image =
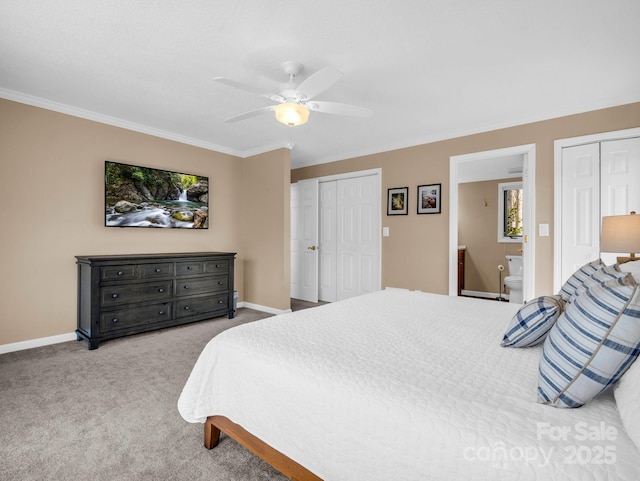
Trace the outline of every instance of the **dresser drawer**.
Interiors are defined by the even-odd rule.
[[[140,279],[148,279],[163,277],[171,277],[173,274],[173,263],[159,263],[157,264],[144,264],[140,265]]]
[[[210,261],[205,261],[204,269],[205,273],[214,274],[218,273],[221,274],[225,274],[229,272],[229,261],[226,259],[220,259],[222,260]]]
[[[101,268],[101,281],[124,280],[133,280],[137,278],[137,265],[123,265],[115,266],[106,266]]]
[[[100,315],[100,327],[103,333],[128,328],[134,326],[149,324],[170,320],[171,318],[171,303],[165,303],[146,306],[114,310],[112,311],[103,311]]]
[[[197,275],[203,273],[203,261],[193,261],[191,262],[182,262],[176,263],[176,275],[180,276],[189,275]]]
[[[172,281],[169,280],[160,282],[141,284],[133,284],[110,286],[100,287],[100,304],[102,307],[156,300],[160,301],[172,298]]]
[[[222,294],[217,296],[210,296],[185,299],[176,301],[176,318],[180,318],[212,312],[228,308],[228,294]]]
[[[220,277],[206,278],[184,279],[180,279],[176,281],[176,296],[185,296],[224,291],[228,290],[228,276],[218,276]]]

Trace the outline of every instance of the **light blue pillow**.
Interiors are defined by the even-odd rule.
[[[539,365],[538,402],[556,407],[580,407],[616,382],[640,354],[640,285],[622,285],[616,280],[593,286],[567,303],[565,310],[551,330],[544,343],[542,356]]]
[[[572,274],[572,275],[563,285],[558,293],[566,301],[568,301],[574,293],[576,289],[582,285],[584,281],[593,275],[596,271],[605,267],[606,265],[599,259],[598,259],[584,265]]]
[[[565,302],[560,295],[552,295],[548,296],[542,296],[528,302],[517,311],[507,328],[501,344],[504,347],[526,347],[538,344],[544,340],[556,321],[564,310]]]

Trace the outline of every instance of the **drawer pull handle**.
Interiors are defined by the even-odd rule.
[[[222,266],[218,264],[215,265],[216,268],[220,268]]]
[[[187,269],[188,270],[192,270],[192,266],[188,266]]]
[[[114,293],[113,295],[112,293],[112,298],[116,299],[120,296],[116,293]]]
[[[161,272],[161,269],[157,268],[155,270],[156,274],[157,273]]]
[[[225,283],[222,281],[218,281],[218,285],[222,285]]]
[[[218,304],[222,304],[225,302],[221,300],[220,301],[219,299]]]
[[[123,275],[123,271],[118,271],[117,274],[118,276],[122,276]]]
[[[165,291],[164,290],[163,288],[159,288],[158,291],[159,292],[161,293]]]
[[[184,309],[185,310],[190,310],[190,307],[189,306],[185,306]]]
[[[119,320],[118,318],[113,318],[112,321],[112,323],[116,323],[120,321]]]
[[[159,315],[163,315],[166,313],[163,311],[159,311],[158,313]]]
[[[190,287],[188,285],[184,285],[184,289],[188,289]]]

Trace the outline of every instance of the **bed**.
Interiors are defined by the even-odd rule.
[[[562,409],[538,403],[537,388],[542,345],[518,349],[500,346],[507,325],[519,310],[521,305],[395,289],[385,290],[306,310],[277,316],[227,330],[211,340],[200,355],[178,401],[179,412],[188,423],[205,423],[205,447],[214,447],[221,431],[240,441],[292,479],[309,480],[533,480],[640,480],[640,453],[623,424],[612,388],[577,409]]]

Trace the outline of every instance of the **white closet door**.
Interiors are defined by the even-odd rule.
[[[319,205],[320,211],[319,222],[320,226],[319,239],[319,299],[323,301],[334,302],[337,300],[337,243],[338,239],[337,230],[337,181],[320,183],[319,195],[320,201]]]
[[[599,144],[595,143],[562,149],[562,200],[561,265],[561,283],[565,282],[575,270],[586,263],[599,257],[600,203],[600,159]]]
[[[318,200],[319,184],[317,179],[301,180],[291,186],[291,297],[311,302],[318,302]]]
[[[635,210],[640,215],[640,137],[621,140],[601,142],[601,216],[618,215],[625,215]],[[601,257],[605,263],[612,264],[616,262],[616,256],[624,256],[630,253],[602,253]]]
[[[380,223],[379,214],[380,206],[375,193],[378,188],[375,176],[361,177],[337,181],[337,211],[338,231],[337,260],[337,299],[340,300],[370,292],[380,289],[380,263],[379,259],[380,243]]]

